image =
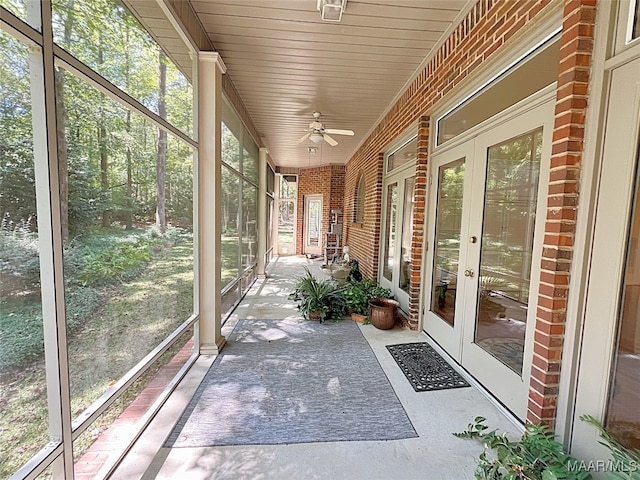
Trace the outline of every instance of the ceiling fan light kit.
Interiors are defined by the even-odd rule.
[[[322,20],[328,22],[340,22],[341,18],[346,6],[347,0],[317,0],[317,8],[319,12],[320,10]]]
[[[329,145],[334,146],[339,145],[336,140],[329,136],[328,134],[353,136],[354,134],[353,130],[335,129],[326,129],[323,124],[319,119],[322,113],[318,112],[313,112],[314,121],[309,124],[309,132],[302,136],[297,143],[301,143],[308,139],[315,143],[320,143],[322,140],[326,141]]]

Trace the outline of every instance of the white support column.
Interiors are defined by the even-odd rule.
[[[222,223],[221,140],[222,105],[222,76],[226,71],[226,67],[217,52],[198,52],[198,134],[199,144],[198,167],[198,222],[199,226],[198,237],[199,322],[200,354],[219,354],[227,339],[221,334],[221,227]]]
[[[258,205],[258,233],[257,256],[257,273],[258,277],[264,277],[266,264],[265,259],[266,255],[267,237],[269,230],[267,223],[268,218],[267,205],[267,160],[268,150],[265,148],[259,148],[259,175],[258,198],[257,207]]]

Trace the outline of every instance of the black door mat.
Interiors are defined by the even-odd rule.
[[[412,385],[416,392],[429,391],[465,387],[470,386],[455,369],[448,364],[428,343],[411,343],[392,345],[387,345],[386,347]]]

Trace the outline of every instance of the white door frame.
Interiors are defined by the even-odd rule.
[[[323,205],[323,195],[321,194],[304,195],[304,220],[303,253],[308,254],[320,255],[322,253],[323,243],[322,221]],[[317,230],[318,230],[317,244],[315,245],[311,244],[309,235],[310,231],[309,225],[310,219],[309,214],[310,210],[309,206],[311,202],[320,202]]]
[[[461,302],[456,302],[457,324],[452,328],[429,311],[432,288],[432,277],[435,223],[435,198],[437,186],[431,185],[427,234],[427,251],[422,290],[424,311],[423,328],[455,359],[521,420],[526,418],[536,313],[536,307],[545,216],[544,214],[548,189],[549,169],[555,105],[553,96],[545,94],[514,113],[498,117],[478,135],[434,155],[430,166],[431,178],[438,178],[438,168],[445,163],[464,156],[468,159],[465,174],[465,198],[463,202],[467,209],[461,230],[460,262],[458,268],[458,290]],[[488,147],[538,128],[543,127],[543,149],[541,157],[537,204],[539,213],[536,217],[529,299],[522,374],[516,373],[475,343],[477,291],[478,287],[477,276],[481,243],[469,242],[470,236],[481,239],[484,204],[484,186],[486,170],[486,153]],[[471,277],[464,277],[464,270],[472,270],[476,273]]]
[[[400,304],[400,308],[405,311],[409,311],[409,297],[408,293],[400,288],[397,284],[400,277],[400,270],[402,267],[402,239],[404,223],[404,215],[405,183],[407,179],[415,177],[416,173],[415,163],[408,167],[401,167],[398,171],[387,175],[383,181],[382,221],[381,223],[379,257],[379,264],[378,281],[380,285],[391,290],[394,297]],[[388,280],[383,274],[385,266],[383,263],[385,250],[387,243],[387,233],[386,229],[388,197],[387,193],[389,184],[398,184],[396,222],[396,235],[394,247],[392,279]]]
[[[577,383],[571,443],[572,453],[579,457],[605,459],[610,458],[609,452],[598,442],[599,436],[596,429],[578,418],[583,414],[590,414],[600,421],[604,420],[608,400],[614,352],[617,346],[617,322],[619,313],[632,201],[635,186],[640,136],[640,79],[637,74],[640,69],[640,57],[612,71],[603,147],[601,171],[588,282],[586,293],[583,333],[577,375]]]

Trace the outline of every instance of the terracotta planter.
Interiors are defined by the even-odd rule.
[[[358,323],[363,323],[367,318],[365,315],[361,315],[354,312],[350,313],[352,320]]]
[[[391,329],[395,326],[397,314],[398,302],[392,299],[383,298],[369,299],[369,313],[368,317],[371,324],[372,324],[377,328],[385,330]]]

